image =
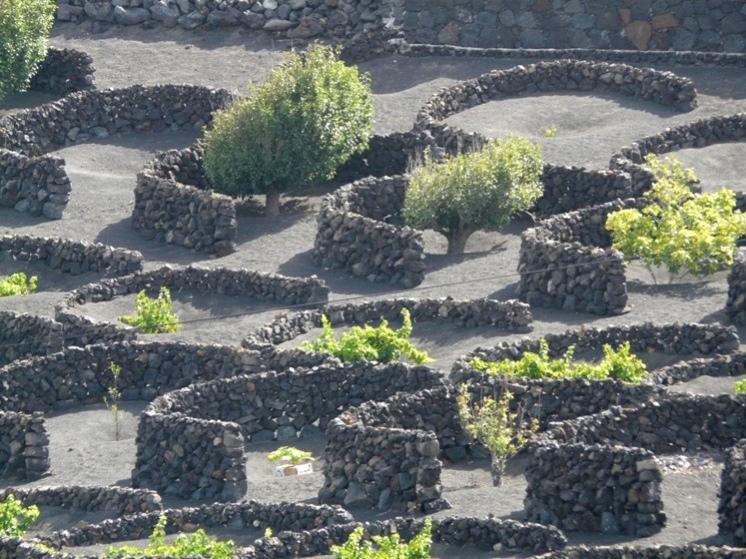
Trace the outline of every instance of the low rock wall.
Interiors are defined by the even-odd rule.
[[[48,438],[42,413],[28,414],[5,411],[0,411],[0,478],[27,480],[37,479],[45,474],[49,468]]]
[[[67,48],[59,48],[51,46],[47,48],[47,55],[30,82],[30,90],[60,95],[64,95],[74,92],[95,89],[94,76],[95,70],[92,57],[86,53],[78,50]]]
[[[746,559],[746,550],[723,546],[707,546],[694,544],[676,546],[668,545],[661,545],[645,547],[641,546],[615,546],[611,547],[599,546],[575,546],[541,555],[539,559],[658,559],[662,557],[669,559]]]
[[[15,360],[40,355],[47,355],[61,350],[65,343],[63,325],[45,317],[7,311],[0,311],[0,367]]]
[[[162,509],[160,496],[155,492],[146,490],[112,486],[83,486],[69,485],[65,486],[35,487],[31,488],[11,488],[0,490],[0,501],[4,500],[8,495],[13,495],[26,506],[32,505],[69,508],[87,512],[94,512],[101,511],[114,513],[119,516],[143,512],[158,511]]]
[[[562,530],[629,534],[644,537],[659,531],[666,521],[661,498],[661,474],[653,458],[653,453],[639,448],[615,448],[599,445],[564,444],[560,446],[541,447],[530,453],[529,463],[526,469],[527,489],[525,508],[528,520],[559,526]]]
[[[721,476],[718,511],[719,515],[719,533],[732,537],[737,546],[743,547],[746,543],[746,440],[741,440],[739,443],[725,453],[725,461]]]
[[[736,260],[728,275],[728,290],[725,311],[730,321],[736,324],[741,325],[746,324],[746,252],[742,248],[738,253]]]

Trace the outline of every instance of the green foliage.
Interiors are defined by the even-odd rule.
[[[0,277],[0,297],[11,296],[22,296],[27,295],[37,290],[38,286],[38,280],[37,276],[28,277],[24,272],[18,272],[6,277]]]
[[[550,138],[551,139],[556,137],[558,133],[558,129],[555,127],[549,127],[544,129],[543,133],[546,138]]]
[[[172,544],[165,543],[167,515],[161,515],[149,538],[149,543],[145,549],[130,545],[118,546],[110,546],[107,550],[105,556],[109,558],[132,557],[154,557],[220,559],[232,559],[234,552],[234,544],[231,540],[220,541],[208,536],[203,529],[199,529],[193,533],[187,534],[179,534]]]
[[[362,527],[356,528],[350,535],[346,543],[340,546],[332,546],[331,551],[335,559],[430,559],[432,542],[432,522],[429,518],[424,521],[422,530],[407,543],[402,543],[399,534],[395,534],[388,536],[373,536],[372,541],[363,540],[364,532]]]
[[[539,146],[525,139],[515,137],[490,142],[480,151],[453,156],[440,162],[428,161],[413,172],[406,194],[403,213],[406,221],[410,226],[422,229],[432,229],[446,236],[449,242],[448,254],[459,254],[463,252],[466,241],[471,234],[480,229],[498,229],[508,223],[511,218],[519,212],[529,210],[543,193],[541,178],[543,167]]]
[[[315,340],[301,344],[300,348],[307,351],[328,353],[346,362],[365,360],[386,363],[396,360],[407,360],[420,364],[430,361],[426,352],[417,349],[409,340],[413,332],[411,316],[406,307],[401,313],[403,323],[401,328],[394,330],[390,328],[386,320],[382,320],[379,326],[375,327],[368,325],[362,327],[354,326],[337,338],[327,317],[322,315],[322,334]]]
[[[300,464],[306,462],[311,462],[315,460],[311,452],[304,451],[295,447],[283,446],[267,455],[268,461],[277,462],[284,460],[288,460],[294,465]]]
[[[12,494],[9,494],[4,501],[0,501],[0,537],[19,537],[23,536],[27,529],[38,519],[40,514],[37,506],[33,505],[26,507]]]
[[[575,350],[574,346],[570,346],[561,359],[552,359],[549,355],[549,344],[543,338],[539,342],[539,353],[525,351],[519,360],[506,359],[498,361],[485,361],[476,357],[468,364],[474,369],[492,375],[536,379],[564,379],[581,378],[591,380],[613,379],[631,383],[640,383],[649,375],[645,363],[632,353],[629,342],[625,342],[615,350],[608,343],[603,346],[604,357],[600,363],[596,364],[573,360]]]
[[[119,404],[121,397],[121,393],[119,389],[119,381],[121,374],[121,366],[113,362],[110,366],[113,378],[112,385],[108,387],[107,391],[103,398],[104,403],[113,416],[115,427],[115,436],[116,440],[119,440],[120,432],[120,426],[119,415],[120,409]]]
[[[313,182],[332,178],[338,168],[353,155],[366,149],[372,129],[374,110],[369,76],[359,74],[357,67],[347,65],[338,59],[338,50],[315,43],[303,53],[291,52],[280,66],[273,70],[266,82],[251,89],[248,96],[235,102],[231,107],[216,114],[212,127],[205,134],[205,171],[215,190],[234,196],[277,193]]]
[[[173,306],[170,291],[167,287],[162,287],[156,299],[151,299],[145,290],[139,292],[136,299],[136,316],[128,315],[120,316],[119,320],[125,324],[135,327],[144,333],[150,334],[171,333],[179,331],[181,327],[178,316],[173,313]]]
[[[466,432],[486,446],[493,457],[506,459],[518,453],[528,441],[531,435],[537,431],[539,426],[537,420],[525,425],[521,420],[520,414],[511,411],[510,406],[513,396],[507,389],[499,400],[492,398],[484,398],[480,404],[473,404],[468,385],[462,385],[457,400],[458,409],[461,422]]]
[[[735,193],[727,189],[723,189],[716,193],[694,195],[689,186],[696,178],[692,171],[685,169],[674,157],[663,161],[652,155],[645,160],[657,179],[652,188],[645,196],[651,203],[641,209],[623,209],[609,215],[605,226],[611,234],[614,247],[622,252],[626,259],[640,258],[647,267],[665,266],[672,275],[687,273],[700,276],[712,273],[733,264],[737,240],[746,233],[746,214],[736,210]]]
[[[9,93],[27,89],[33,76],[36,72],[40,63],[46,58],[48,36],[54,20],[56,4],[53,0],[0,0],[0,100]]]
[[[746,394],[746,379],[742,379],[744,380],[737,381],[735,384],[734,389],[734,393],[737,395],[742,395]]]

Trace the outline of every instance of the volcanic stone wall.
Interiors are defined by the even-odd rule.
[[[719,533],[732,536],[737,546],[743,547],[746,542],[746,440],[741,440],[737,445],[727,451],[725,455],[725,461],[721,476],[721,484],[719,494]]]
[[[49,467],[48,444],[49,442],[42,413],[28,414],[4,411],[0,411],[0,478],[9,478],[25,480],[35,479],[45,474]]]
[[[32,505],[71,508],[81,511],[101,511],[112,512],[120,516],[137,513],[162,510],[160,495],[152,491],[113,486],[81,486],[69,485],[59,486],[24,488],[11,488],[0,490],[0,501],[4,500],[8,495],[13,495],[26,506]]]
[[[415,43],[433,43],[479,47],[536,48],[576,48],[699,51],[746,52],[746,13],[740,0],[722,0],[715,4],[666,0],[653,3],[623,2],[616,0],[577,0],[566,2],[537,2],[533,0],[489,0],[455,4],[448,0],[404,0],[403,32],[408,41]]]
[[[416,130],[427,130],[451,116],[468,109],[491,101],[527,93],[538,93],[550,91],[585,91],[597,89],[604,89],[654,102],[683,111],[689,111],[696,107],[697,92],[692,81],[672,73],[620,64],[565,59],[515,67],[504,70],[494,70],[477,77],[440,90],[425,104],[416,117],[415,126]]]
[[[636,197],[642,193],[633,189],[630,176],[622,172],[606,170],[592,170],[578,167],[558,166],[545,164],[541,180],[545,191],[536,203],[532,211],[541,216],[549,216],[615,200]]]
[[[608,214],[623,208],[639,207],[645,203],[641,199],[628,199],[623,201],[619,200],[550,217],[522,234],[518,270],[521,276],[518,288],[519,297],[531,305],[604,315],[620,314],[626,309],[627,295],[624,256],[611,248],[611,238],[604,226]]]
[[[420,231],[402,225],[401,211],[408,179],[405,175],[395,177],[369,178],[344,186],[323,198],[317,220],[318,227],[312,256],[315,263],[325,268],[341,268],[369,281],[399,284],[409,288],[418,285],[424,280],[424,243]]]
[[[215,498],[226,500],[240,498],[246,491],[244,442],[251,440],[293,440],[300,434],[324,427],[329,420],[347,406],[364,401],[384,398],[398,391],[410,391],[441,383],[440,374],[426,367],[411,367],[401,364],[382,366],[362,362],[342,366],[338,364],[322,365],[300,375],[292,369],[282,373],[271,372],[191,385],[158,398],[143,412],[138,429],[136,466],[133,472],[133,482],[138,486],[147,487],[186,498]]]
[[[32,78],[30,86],[31,90],[61,95],[65,95],[77,91],[95,89],[94,77],[95,69],[93,65],[93,60],[87,53],[73,49],[54,47],[50,46],[47,50],[47,55]]]
[[[92,272],[115,276],[130,274],[141,271],[143,258],[140,252],[122,248],[117,248],[102,244],[48,237],[41,237],[26,235],[0,235],[0,256],[6,255],[14,260],[43,264],[54,270],[67,274],[76,275]]]
[[[0,207],[12,208],[21,213],[28,213],[33,216],[43,215],[49,219],[59,219],[67,203],[71,189],[70,181],[64,169],[64,162],[62,158],[49,156],[29,157],[13,151],[0,149]]]
[[[461,301],[448,298],[437,299],[401,299],[379,300],[357,304],[330,304],[320,309],[297,312],[289,315],[279,315],[273,322],[258,329],[242,342],[242,346],[251,349],[265,350],[267,345],[277,345],[295,338],[321,326],[321,316],[326,316],[332,326],[356,324],[360,325],[369,324],[383,319],[391,321],[399,320],[403,309],[409,310],[413,323],[419,323],[424,321],[441,320],[452,322],[464,327],[473,327],[489,325],[514,331],[529,331],[532,318],[528,305],[515,301],[498,301],[490,299],[481,299]]]
[[[740,249],[735,262],[728,276],[728,292],[725,311],[729,318],[733,323],[741,325],[746,324],[746,252],[742,249]]]
[[[746,550],[724,546],[708,546],[693,544],[676,546],[666,545],[659,545],[647,547],[641,546],[615,546],[611,547],[599,546],[574,546],[570,548],[541,555],[541,559],[659,559],[663,557],[670,559],[746,559]]]
[[[525,507],[528,520],[555,525],[564,530],[630,534],[638,536],[646,536],[657,532],[666,520],[661,499],[661,474],[653,458],[653,453],[639,448],[615,448],[596,445],[567,444],[561,446],[541,447],[529,453],[530,458],[526,469],[527,489]]]
[[[4,365],[18,359],[39,355],[44,355],[60,351],[65,343],[62,324],[41,316],[5,311],[0,311],[0,366]]]

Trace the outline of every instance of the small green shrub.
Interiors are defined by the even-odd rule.
[[[374,110],[369,76],[360,74],[356,66],[348,66],[339,59],[337,50],[316,43],[303,53],[293,52],[287,55],[285,62],[273,71],[266,82],[251,89],[248,96],[235,102],[231,107],[216,114],[212,126],[204,135],[205,154],[204,163],[207,176],[216,191],[235,196],[266,194],[268,215],[276,215],[279,210],[279,197],[281,192],[333,177],[337,169],[353,155],[366,149],[372,129]]]
[[[564,379],[581,378],[591,380],[599,380],[612,379],[637,384],[646,379],[649,373],[644,362],[632,353],[629,342],[622,343],[616,350],[608,344],[603,345],[604,356],[600,363],[596,364],[573,360],[575,350],[574,346],[570,346],[561,359],[552,359],[549,355],[549,346],[545,339],[540,339],[538,353],[526,351],[518,360],[505,359],[498,361],[486,361],[479,358],[472,359],[469,364],[473,369],[492,375],[534,379]]]
[[[0,100],[9,93],[27,89],[41,62],[46,58],[48,36],[53,24],[56,4],[53,0],[1,0],[0,5]]]
[[[621,251],[628,260],[638,258],[650,269],[655,266],[665,266],[673,277],[687,273],[697,276],[703,276],[733,265],[738,238],[746,234],[746,214],[736,210],[736,200],[734,191],[726,189],[710,194],[693,194],[690,185],[696,178],[692,171],[685,169],[674,157],[663,161],[652,155],[645,159],[657,180],[644,196],[651,203],[641,209],[622,209],[607,216],[606,229],[611,233],[613,247]]]
[[[367,325],[362,327],[354,326],[337,338],[327,317],[322,315],[322,334],[315,340],[301,344],[300,348],[307,351],[326,353],[330,354],[346,362],[365,360],[386,363],[396,360],[406,360],[420,364],[430,360],[426,352],[417,349],[409,340],[413,330],[411,318],[408,309],[402,309],[401,315],[403,324],[399,329],[393,330],[384,319],[377,328]]]
[[[746,394],[746,379],[742,379],[744,380],[737,381],[735,384],[734,389],[734,393],[737,395],[742,395]]]
[[[151,299],[145,290],[140,291],[136,298],[136,312],[134,316],[128,315],[120,316],[119,320],[125,324],[138,328],[141,332],[149,334],[171,333],[179,331],[181,327],[178,316],[173,311],[173,305],[169,288],[162,287],[156,299]]]
[[[305,462],[311,462],[315,460],[313,453],[301,450],[295,447],[283,446],[267,455],[268,460],[275,462],[286,460],[290,461],[294,466]]]
[[[0,297],[11,296],[22,296],[27,295],[37,290],[38,286],[38,280],[37,276],[28,277],[24,272],[18,272],[6,277],[0,277]]]
[[[457,403],[460,419],[465,431],[489,450],[493,460],[493,481],[495,485],[500,485],[505,469],[507,459],[515,455],[525,446],[532,434],[538,430],[539,424],[535,420],[527,424],[523,421],[520,413],[511,412],[510,403],[513,399],[513,394],[506,390],[499,400],[490,397],[484,398],[480,404],[473,404],[468,385],[462,385],[457,399]]]
[[[429,161],[413,171],[406,193],[403,214],[408,225],[422,229],[432,229],[444,235],[448,240],[448,254],[463,254],[468,238],[476,231],[482,229],[499,229],[508,223],[513,216],[520,212],[529,210],[543,193],[541,178],[543,170],[540,147],[524,138],[514,138],[490,141],[482,150],[450,157],[440,162]]]
[[[402,543],[399,534],[395,534],[388,536],[373,536],[371,541],[364,540],[364,532],[362,527],[356,528],[350,535],[346,543],[340,546],[332,546],[331,551],[335,559],[430,559],[432,542],[432,522],[429,518],[424,521],[422,530],[407,543]]]
[[[558,133],[558,129],[555,127],[547,127],[549,128],[545,128],[543,132],[545,137],[548,138],[552,139],[556,137]]]
[[[115,363],[111,363],[110,369],[112,373],[113,381],[111,385],[107,389],[106,393],[103,398],[103,401],[113,417],[115,428],[115,436],[116,440],[119,440],[120,432],[120,419],[119,415],[120,411],[120,405],[121,393],[119,389],[119,381],[122,371],[121,366]]]
[[[4,501],[0,502],[0,537],[21,537],[34,522],[38,519],[40,514],[37,506],[33,505],[26,507],[13,495],[9,494]]]
[[[161,515],[149,538],[149,544],[143,549],[131,545],[117,546],[110,546],[107,550],[105,556],[109,558],[136,557],[200,558],[205,559],[232,559],[235,547],[231,540],[220,541],[208,536],[203,529],[199,529],[193,533],[185,534],[179,534],[172,544],[165,543],[167,515]]]

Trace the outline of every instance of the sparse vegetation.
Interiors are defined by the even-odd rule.
[[[184,534],[179,534],[172,544],[165,543],[167,516],[162,514],[149,537],[149,544],[143,549],[132,545],[111,546],[107,549],[105,557],[112,558],[148,557],[189,558],[216,559],[232,559],[235,547],[231,540],[221,541],[209,537],[203,529],[198,529],[194,533]]]
[[[476,440],[482,443],[490,452],[492,459],[491,472],[494,486],[500,486],[505,472],[507,460],[519,452],[525,446],[532,434],[536,432],[539,426],[537,421],[524,422],[522,414],[511,411],[510,404],[514,397],[509,391],[505,390],[499,400],[489,397],[484,398],[479,404],[473,403],[468,385],[462,385],[457,400],[459,414],[464,430]]]
[[[140,291],[136,298],[136,314],[122,316],[118,319],[125,324],[135,327],[143,333],[150,334],[172,333],[180,330],[181,326],[178,316],[173,311],[173,305],[169,288],[162,287],[156,299],[151,299],[145,290]]]
[[[558,133],[558,129],[555,127],[548,127],[544,129],[543,133],[545,137],[551,139],[556,138],[556,137]]]
[[[362,326],[354,326],[337,338],[327,316],[322,316],[322,333],[315,341],[301,343],[301,349],[308,351],[328,353],[346,362],[365,360],[386,363],[396,360],[406,360],[420,364],[430,360],[426,352],[418,349],[409,341],[413,331],[412,321],[408,309],[402,309],[402,326],[396,330],[390,328],[387,320],[382,320],[379,326],[373,327],[369,325]]]
[[[406,543],[402,543],[400,535],[396,534],[388,536],[373,536],[372,541],[364,539],[364,532],[362,527],[356,528],[350,535],[346,543],[340,546],[335,546],[331,549],[334,559],[430,559],[432,542],[432,522],[429,518],[424,521],[422,530]]]
[[[268,460],[275,462],[279,462],[285,460],[289,461],[291,464],[296,465],[308,462],[313,462],[315,459],[312,452],[304,451],[295,447],[283,446],[267,455]]]
[[[112,375],[112,383],[107,389],[106,393],[103,398],[104,403],[112,415],[115,428],[115,436],[116,440],[119,440],[120,434],[120,405],[121,393],[119,389],[119,381],[122,371],[121,366],[115,363],[111,363],[110,368]]]
[[[303,53],[295,52],[288,54],[284,63],[272,71],[266,82],[251,89],[248,95],[216,115],[212,126],[205,134],[205,170],[210,181],[216,191],[235,196],[265,194],[267,215],[278,215],[281,192],[333,177],[337,169],[353,155],[366,149],[372,129],[374,110],[369,76],[360,74],[356,66],[348,66],[339,59],[337,50],[316,43]]]
[[[688,274],[703,276],[733,265],[738,239],[746,234],[746,214],[736,210],[736,197],[733,191],[725,189],[709,194],[693,194],[689,185],[697,179],[692,170],[686,169],[673,156],[662,161],[652,154],[645,160],[657,180],[644,196],[651,203],[641,209],[623,209],[608,215],[606,226],[612,237],[614,247],[622,252],[626,259],[640,259],[653,274],[653,267],[666,266],[672,279]]]
[[[524,139],[515,137],[490,142],[480,151],[458,155],[437,162],[429,161],[413,171],[406,193],[403,214],[408,225],[422,229],[432,229],[444,235],[448,240],[448,254],[462,254],[470,235],[481,229],[499,229],[505,225],[519,212],[529,210],[543,193],[541,178],[543,167],[539,145]]]
[[[26,507],[13,494],[9,494],[3,501],[0,501],[0,537],[19,537],[23,536],[30,526],[34,524],[38,519],[40,514],[37,506],[33,505]]]
[[[33,276],[29,277],[23,272],[18,272],[6,277],[0,277],[0,297],[13,296],[24,296],[30,294],[38,289],[38,276]]]
[[[604,358],[597,364],[573,360],[576,347],[570,346],[562,358],[552,359],[549,354],[549,346],[545,339],[540,339],[538,352],[524,352],[518,360],[506,359],[498,361],[488,361],[478,358],[472,359],[469,365],[474,369],[491,375],[535,379],[556,379],[579,378],[594,380],[612,379],[632,383],[639,383],[646,379],[649,373],[645,363],[632,353],[629,342],[625,342],[615,349],[608,344],[603,345]]]
[[[56,3],[51,0],[1,0],[0,5],[0,100],[9,93],[26,90],[39,65],[46,58],[48,37],[54,21]]]
[[[737,395],[746,395],[746,379],[742,379],[744,380],[737,381],[735,384],[734,389],[734,393]]]

